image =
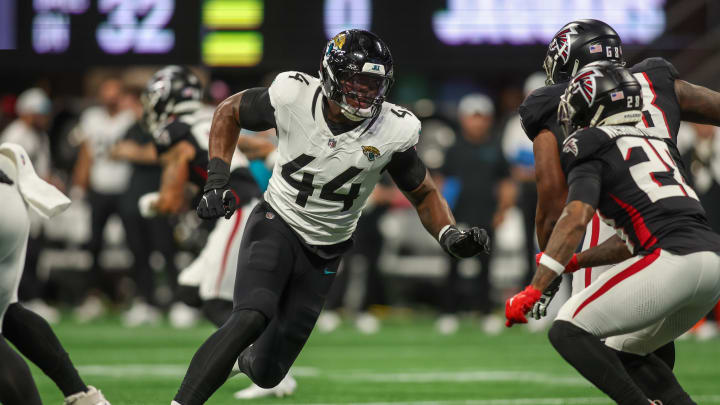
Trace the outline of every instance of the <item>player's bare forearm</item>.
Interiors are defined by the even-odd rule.
[[[682,80],[675,80],[674,86],[679,105],[680,105],[682,120],[698,123],[720,126],[720,93],[714,91]]]
[[[553,231],[544,254],[552,258],[564,266],[570,261],[575,249],[583,236],[587,223],[591,220],[595,210],[588,204],[578,201],[571,201],[565,208]],[[541,291],[543,291],[557,275],[554,271],[541,264],[532,280],[532,286]]]
[[[409,201],[413,204],[424,227],[436,239],[444,226],[455,224],[455,220],[446,201],[439,191],[430,175],[426,172],[425,178],[421,184],[415,189],[409,192],[403,192]]]
[[[582,252],[577,255],[578,264],[580,268],[594,267],[619,263],[631,257],[632,253],[628,249],[624,241],[619,236],[615,235],[595,247]]]
[[[166,153],[161,156],[160,160],[163,165],[163,170],[161,179],[160,194],[155,208],[158,213],[163,214],[173,214],[179,212],[184,200],[184,188],[189,178],[189,166],[188,162],[194,157],[195,149],[187,142],[183,141],[175,146]]]
[[[554,227],[564,207],[567,194],[566,180],[561,165],[556,138],[550,130],[542,130],[533,141],[533,150],[534,154],[538,196],[538,202],[536,212],[536,218],[537,238],[540,249],[544,251]]]
[[[92,158],[90,148],[87,142],[84,142],[80,148],[73,171],[72,182],[74,186],[78,186],[84,190],[88,188],[89,180],[90,167],[92,164]]]
[[[243,92],[239,92],[229,97],[219,104],[214,113],[210,130],[209,147],[209,159],[220,158],[230,164],[237,144],[240,131],[242,125],[239,121],[239,109],[242,98]]]

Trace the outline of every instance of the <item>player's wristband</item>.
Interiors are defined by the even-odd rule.
[[[539,264],[547,267],[560,276],[565,270],[565,266],[553,258],[546,254],[544,254],[540,257]]]
[[[445,226],[440,230],[437,240],[440,241],[441,241],[442,237],[446,231],[452,227],[454,225],[449,224]]]
[[[230,165],[220,158],[216,157],[211,159],[208,165],[208,177],[204,187],[204,191],[221,188],[225,187],[228,183],[230,178]]]
[[[572,273],[580,269],[580,266],[579,266],[577,254],[573,254],[572,258],[571,259],[565,267],[564,273]]]

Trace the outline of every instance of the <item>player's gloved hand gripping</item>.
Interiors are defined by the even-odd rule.
[[[468,230],[460,230],[454,225],[448,225],[440,233],[439,241],[444,250],[449,254],[457,258],[466,258],[474,256],[482,252],[489,253],[490,249],[490,239],[485,229],[474,227]]]
[[[535,303],[531,311],[531,317],[538,320],[547,315],[547,309],[557,292],[562,281],[562,277],[558,277],[545,289],[539,301]],[[577,254],[573,254],[572,258],[565,268],[565,273],[572,273],[576,271],[580,268],[578,262]],[[536,255],[536,263],[538,266],[543,253],[542,251]]]
[[[204,194],[197,208],[197,214],[200,218],[207,219],[214,219],[223,216],[227,219],[231,217],[237,208],[239,203],[236,195],[229,187],[230,172],[228,164],[219,158],[213,158],[208,165],[208,177],[204,189]]]

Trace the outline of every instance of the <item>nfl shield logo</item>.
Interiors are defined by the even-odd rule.
[[[328,146],[331,148],[335,148],[337,143],[335,139],[329,139],[328,142]]]

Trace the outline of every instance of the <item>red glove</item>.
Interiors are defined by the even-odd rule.
[[[580,269],[578,262],[577,255],[575,252],[566,266],[564,272],[565,273],[572,273]],[[540,264],[540,260],[544,252],[539,252],[541,253],[536,254],[536,265],[539,266]]]
[[[507,321],[506,322],[506,327],[510,327],[516,323],[528,323],[525,314],[532,309],[533,305],[541,298],[542,292],[532,286],[527,286],[524,290],[507,300],[506,305],[505,313]]]

